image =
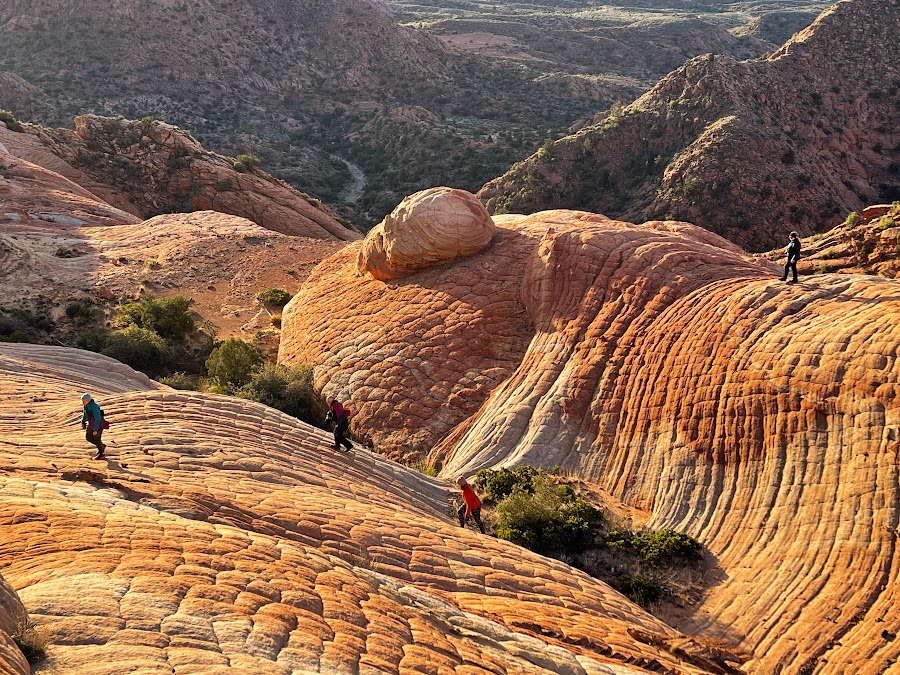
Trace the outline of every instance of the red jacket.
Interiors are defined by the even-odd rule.
[[[469,516],[474,509],[481,507],[481,501],[471,486],[467,484],[462,489],[462,496],[467,508],[465,516]]]

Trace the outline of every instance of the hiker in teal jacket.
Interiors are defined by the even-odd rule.
[[[97,447],[98,452],[94,459],[103,459],[106,445],[102,443],[102,425],[103,413],[99,406],[89,393],[82,394],[82,401],[84,408],[81,424],[82,428],[86,430],[86,440]]]

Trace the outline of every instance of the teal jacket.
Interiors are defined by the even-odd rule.
[[[93,431],[99,431],[102,417],[102,412],[98,404],[93,399],[85,405],[82,420],[82,425],[90,421]]]

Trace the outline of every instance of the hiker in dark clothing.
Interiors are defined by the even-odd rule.
[[[336,401],[332,396],[326,399],[330,411],[326,414],[326,421],[334,424],[334,450],[340,450],[343,445],[348,453],[353,448],[352,442],[345,435],[349,428],[349,420],[347,411],[340,402]]]
[[[480,518],[481,508],[481,502],[474,490],[467,482],[465,478],[459,477],[457,480],[457,484],[461,491],[464,503],[458,508],[457,513],[461,527],[465,527],[466,520],[471,515],[483,535],[485,532],[485,528]]]
[[[97,447],[98,452],[94,459],[103,459],[106,446],[102,441],[103,421],[103,413],[99,406],[89,393],[82,394],[82,403],[84,407],[81,425],[83,429],[86,429],[86,440]]]
[[[797,232],[790,232],[790,242],[786,249],[787,260],[784,268],[784,272],[781,281],[786,281],[789,270],[793,273],[792,279],[787,283],[798,283],[797,263],[800,256],[801,245]]]

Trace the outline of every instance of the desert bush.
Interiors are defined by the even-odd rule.
[[[119,308],[117,318],[119,325],[132,325],[154,331],[164,338],[180,341],[197,328],[189,308],[189,300],[181,295],[168,298],[145,298],[139,302],[126,304]]]
[[[238,154],[234,160],[234,169],[240,172],[252,171],[260,165],[260,159],[254,155],[246,154]]]
[[[94,327],[79,336],[76,341],[76,346],[82,349],[95,352],[102,352],[109,339],[110,331],[102,327]]]
[[[496,469],[484,469],[476,472],[475,485],[486,502],[499,502],[509,496],[515,491],[525,492],[530,494],[534,492],[533,485],[534,478],[543,474],[542,470],[526,465],[521,465],[513,469],[504,468]]]
[[[15,631],[11,636],[14,642],[27,661],[31,664],[43,658],[46,654],[46,648],[49,641],[45,633],[29,621],[23,620],[18,623]]]
[[[127,364],[133,368],[152,376],[165,371],[170,357],[170,351],[164,340],[156,332],[134,325],[111,332],[108,337],[101,353]]]
[[[0,122],[4,122],[9,130],[15,132],[22,132],[23,128],[21,124],[10,111],[6,110],[0,109]]]
[[[159,382],[175,389],[196,391],[200,391],[200,382],[198,377],[190,375],[182,371],[178,371],[170,375],[159,378]]]
[[[593,541],[593,527],[601,521],[601,513],[582,499],[569,486],[556,484],[551,477],[541,473],[531,478],[532,493],[519,487],[497,505],[498,522],[497,537],[522,545],[541,554],[557,549],[574,552],[582,550]]]
[[[290,293],[282,289],[276,288],[271,288],[257,294],[257,300],[263,303],[278,307],[283,307],[289,302],[292,297]]]
[[[239,389],[250,382],[254,371],[263,364],[263,356],[257,349],[248,343],[235,338],[230,338],[214,348],[206,362],[206,368],[211,378],[226,391],[234,391]]]
[[[662,597],[663,591],[658,584],[651,579],[641,574],[624,574],[616,577],[610,580],[610,585],[624,595],[637,604],[644,606],[657,601]]]
[[[264,404],[311,424],[318,425],[325,412],[313,386],[313,373],[311,365],[289,368],[270,363],[266,364],[252,373],[249,381],[236,392],[238,396]]]
[[[651,532],[634,533],[622,528],[613,528],[605,535],[605,542],[608,547],[617,550],[636,553],[642,560],[652,566],[671,565],[680,563],[700,560],[702,556],[702,546],[700,542],[686,534],[667,529]]]
[[[65,308],[65,315],[74,321],[92,321],[96,316],[97,312],[93,301],[89,298],[82,298],[68,302]]]
[[[31,327],[22,320],[15,317],[0,315],[0,342],[13,343],[27,343],[34,342],[36,337]]]
[[[850,229],[854,227],[858,224],[860,220],[860,214],[854,211],[848,215],[843,224],[846,229]]]

